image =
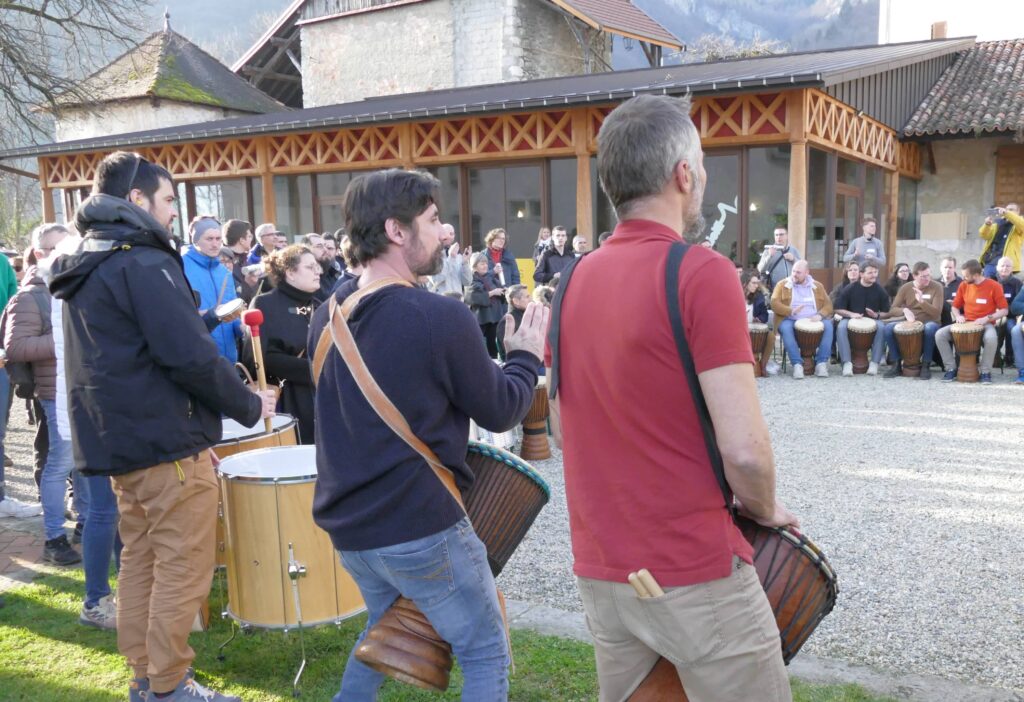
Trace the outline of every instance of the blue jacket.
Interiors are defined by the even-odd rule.
[[[1010,316],[1014,317],[1017,316],[1024,315],[1024,288],[1022,288],[1012,301],[1010,305]]]
[[[520,283],[520,273],[516,259],[508,249],[504,248],[502,251],[501,263],[504,276],[504,282],[506,287]],[[487,255],[488,271],[492,271],[494,267],[494,262],[489,251],[485,249]]]
[[[193,290],[200,295],[199,308],[201,312],[237,298],[232,275],[218,259],[205,256],[191,246],[183,257],[186,277]],[[238,360],[236,340],[242,338],[241,321],[237,319],[228,324],[220,324],[211,331],[211,336],[217,345],[221,355],[233,363]]]

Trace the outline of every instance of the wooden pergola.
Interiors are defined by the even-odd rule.
[[[274,175],[347,171],[390,167],[413,168],[441,165],[575,156],[577,160],[577,229],[594,237],[590,158],[596,153],[598,130],[615,103],[585,106],[438,119],[412,120],[343,128],[137,147],[142,156],[168,169],[176,179],[191,182],[240,177],[260,177],[264,220],[274,221],[276,216]],[[788,224],[792,243],[803,250],[807,239],[808,147],[815,146],[879,167],[892,174],[921,179],[919,146],[899,140],[894,130],[815,87],[775,92],[704,96],[693,98],[692,115],[705,149],[743,145],[789,144],[791,148],[789,183]],[[40,156],[38,160],[44,215],[49,222],[55,218],[52,190],[90,187],[97,164],[110,150]],[[898,209],[898,178],[893,178],[885,232],[895,232]],[[890,261],[895,253],[895,234],[885,237]]]

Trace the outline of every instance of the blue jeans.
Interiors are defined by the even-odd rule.
[[[66,535],[64,528],[65,497],[67,493],[67,481],[72,468],[71,442],[61,438],[57,426],[55,400],[39,400],[43,408],[48,431],[48,454],[40,483],[43,511],[45,536],[48,541]]]
[[[850,319],[844,318],[838,323],[837,342],[838,353],[841,363],[851,362],[851,356],[852,354],[849,339],[848,326]],[[879,363],[882,359],[884,350],[885,338],[885,334],[881,330],[876,328],[876,332],[872,344],[870,358],[870,362]]]
[[[82,476],[76,471],[75,473],[79,478],[75,483],[77,491],[81,485],[84,489],[82,497],[87,505],[84,515],[85,523],[82,535],[82,550],[85,578],[85,606],[91,607],[97,604],[100,599],[111,594],[109,583],[110,558],[113,553],[119,571],[121,544],[117,534],[118,511],[116,498],[112,488],[111,479],[107,476]]]
[[[5,368],[0,368],[0,500],[4,499],[5,493],[4,489],[5,481],[5,469],[2,458],[5,454],[4,449],[4,443],[8,419],[8,404],[10,392],[10,386],[8,374]]]
[[[939,328],[939,324],[934,322],[926,322],[924,325],[924,335],[922,349],[922,366],[930,366],[935,346],[935,335]],[[892,358],[897,362],[901,361],[901,355],[895,339],[895,326],[902,322],[890,322],[885,325],[884,334],[885,342],[888,346]]]
[[[795,365],[802,364],[802,359],[794,331],[795,319],[784,319],[779,324],[779,332],[782,338],[784,347],[791,363]],[[823,320],[824,328],[823,336],[815,355],[815,365],[828,362],[831,350],[833,335],[833,326],[830,319]]]
[[[424,538],[378,549],[340,552],[341,562],[359,586],[368,610],[367,627],[352,650],[345,668],[339,693],[333,698],[335,702],[362,702],[375,700],[384,675],[357,661],[354,654],[369,628],[373,626],[400,595],[410,598],[427,617],[440,636],[450,643],[464,674],[463,702],[500,702],[507,699],[509,654],[493,577],[487,563],[486,549],[473,530],[466,517],[451,528]]]
[[[1017,324],[1009,331],[1009,335],[1011,342],[1011,346],[1013,350],[1015,365],[1018,370],[1024,370],[1024,324]]]

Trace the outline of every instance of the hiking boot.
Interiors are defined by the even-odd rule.
[[[930,380],[931,376],[931,370],[930,365],[922,365],[922,367],[918,379],[923,380]]]
[[[82,558],[79,552],[72,547],[69,543],[66,535],[62,535],[54,539],[48,540],[44,543],[43,556],[43,561],[54,565],[65,566],[73,565],[81,562]]]
[[[991,373],[980,373],[980,377],[979,379],[982,384],[992,384],[992,378]]]
[[[947,370],[944,374],[942,380],[944,382],[950,382],[955,380],[957,372],[954,368],[953,370]]]
[[[884,373],[883,378],[889,379],[899,377],[901,374],[901,362],[896,362]]]
[[[20,519],[40,516],[43,511],[41,503],[26,503],[11,497],[6,497],[0,501],[0,518],[7,517]]]
[[[842,368],[842,376],[847,377],[853,377],[853,369],[852,362],[844,362]]]
[[[151,693],[146,702],[154,702],[154,700],[161,700],[167,702],[242,702],[240,697],[234,696],[228,696],[205,687],[187,674],[174,690],[166,697],[158,697]]]
[[[794,364],[792,370],[792,375],[793,379],[804,379],[804,369],[802,364]]]
[[[878,370],[879,364],[873,361],[869,363],[869,365],[866,374],[873,376],[878,374]]]
[[[116,630],[116,604],[113,595],[109,595],[100,599],[92,608],[88,608],[83,604],[79,619],[79,623],[88,626],[109,630]]]

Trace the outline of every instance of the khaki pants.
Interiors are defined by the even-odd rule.
[[[149,677],[151,690],[161,693],[173,690],[184,676],[194,657],[187,640],[196,614],[209,595],[215,559],[214,546],[218,489],[208,452],[203,451],[199,455],[113,477],[113,483],[120,513],[119,531],[123,542],[117,597],[118,646],[137,678]]]
[[[979,373],[991,373],[998,345],[998,336],[995,326],[991,324],[985,324],[983,333],[982,346],[978,361],[978,367]],[[939,351],[945,371],[956,370],[955,348],[952,338],[952,326],[947,326],[939,329],[935,336],[935,344]]]
[[[731,576],[697,585],[667,589],[663,597],[639,599],[630,585],[582,578],[578,581],[589,630],[594,638],[601,702],[618,702],[628,699],[662,655],[676,666],[690,702],[791,702],[791,692],[782,657],[779,633],[769,604],[753,567],[735,557]]]

